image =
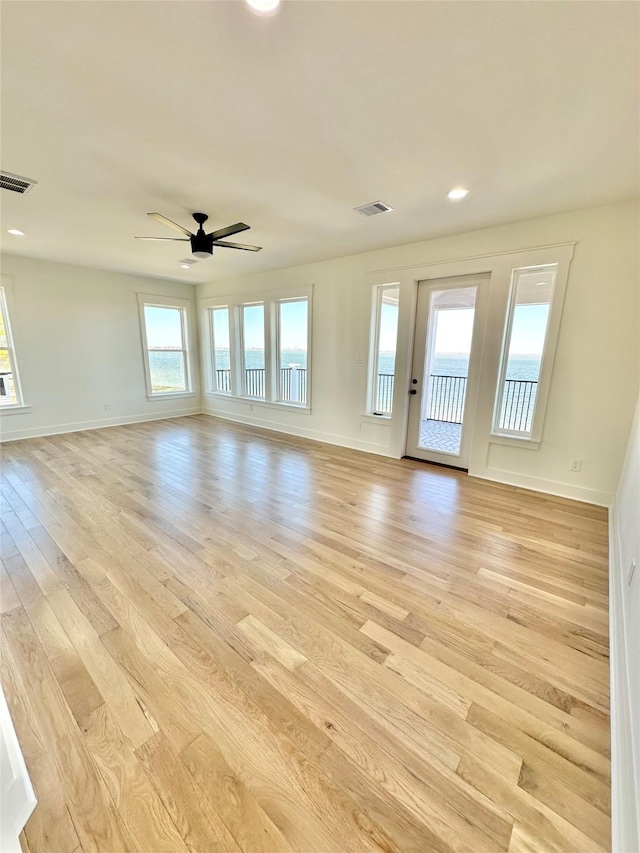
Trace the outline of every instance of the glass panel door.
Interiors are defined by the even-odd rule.
[[[467,469],[470,431],[467,427],[468,414],[475,410],[476,378],[476,341],[478,291],[484,276],[467,276],[459,278],[420,282],[419,289],[409,420],[407,455]]]

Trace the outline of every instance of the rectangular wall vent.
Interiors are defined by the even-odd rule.
[[[37,182],[28,178],[19,176],[3,171],[0,174],[0,188],[21,194],[28,193]]]
[[[393,208],[386,204],[380,201],[371,203],[354,208],[354,210],[366,216],[370,216],[385,212],[393,211]]]

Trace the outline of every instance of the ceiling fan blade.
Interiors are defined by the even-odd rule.
[[[231,242],[219,241],[214,241],[212,246],[217,246],[230,248],[242,250],[255,252],[259,251],[263,248],[261,247],[243,244],[239,244]]]
[[[185,236],[190,237],[192,233],[182,226],[176,223],[160,214],[155,212],[147,213],[147,215],[175,230],[177,230],[184,234]]]
[[[150,241],[180,241],[188,242],[191,240],[188,238],[179,238],[157,237],[141,237],[137,236],[133,238],[136,239]]]
[[[242,222],[225,227],[213,232],[207,236],[211,237],[215,241],[249,229],[251,227]]]

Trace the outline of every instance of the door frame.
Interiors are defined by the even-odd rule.
[[[531,488],[539,487],[539,479],[514,473],[504,459],[507,448],[537,450],[537,443],[509,437],[492,435],[493,411],[496,385],[502,351],[505,312],[507,307],[513,268],[559,263],[557,286],[565,289],[576,242],[560,242],[527,247],[498,248],[500,243],[509,245],[509,239],[491,239],[486,232],[472,234],[372,253],[368,258],[371,267],[362,271],[362,283],[369,293],[372,285],[399,283],[400,295],[393,415],[390,422],[375,419],[377,431],[388,430],[388,435],[379,442],[385,445],[384,455],[398,459],[406,455],[406,444],[408,413],[408,390],[410,386],[418,282],[427,279],[486,273],[491,275],[479,394],[474,421],[474,429],[468,475]],[[583,492],[577,488],[575,498],[585,500]],[[469,253],[455,255],[461,249]]]
[[[405,456],[468,471],[479,391],[486,322],[489,298],[490,276],[489,272],[433,278],[429,277],[417,282],[416,316],[414,326],[410,384],[417,379],[417,385],[409,384],[409,390],[418,390],[421,414],[425,391],[425,369],[427,357],[427,347],[432,346],[433,319],[431,305],[432,294],[438,290],[449,290],[476,287],[476,292],[466,391],[462,420],[462,434],[459,454],[455,454],[426,449],[422,451],[418,447],[417,441],[409,445],[415,422],[411,417],[412,395],[408,395],[405,446]]]

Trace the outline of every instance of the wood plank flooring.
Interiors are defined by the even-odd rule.
[[[2,682],[39,803],[22,836],[28,853],[202,852],[299,853],[482,851],[592,853],[610,849],[609,681],[607,605],[607,517],[604,509],[474,479],[457,472],[411,461],[387,459],[199,416],[9,443],[2,448]]]

